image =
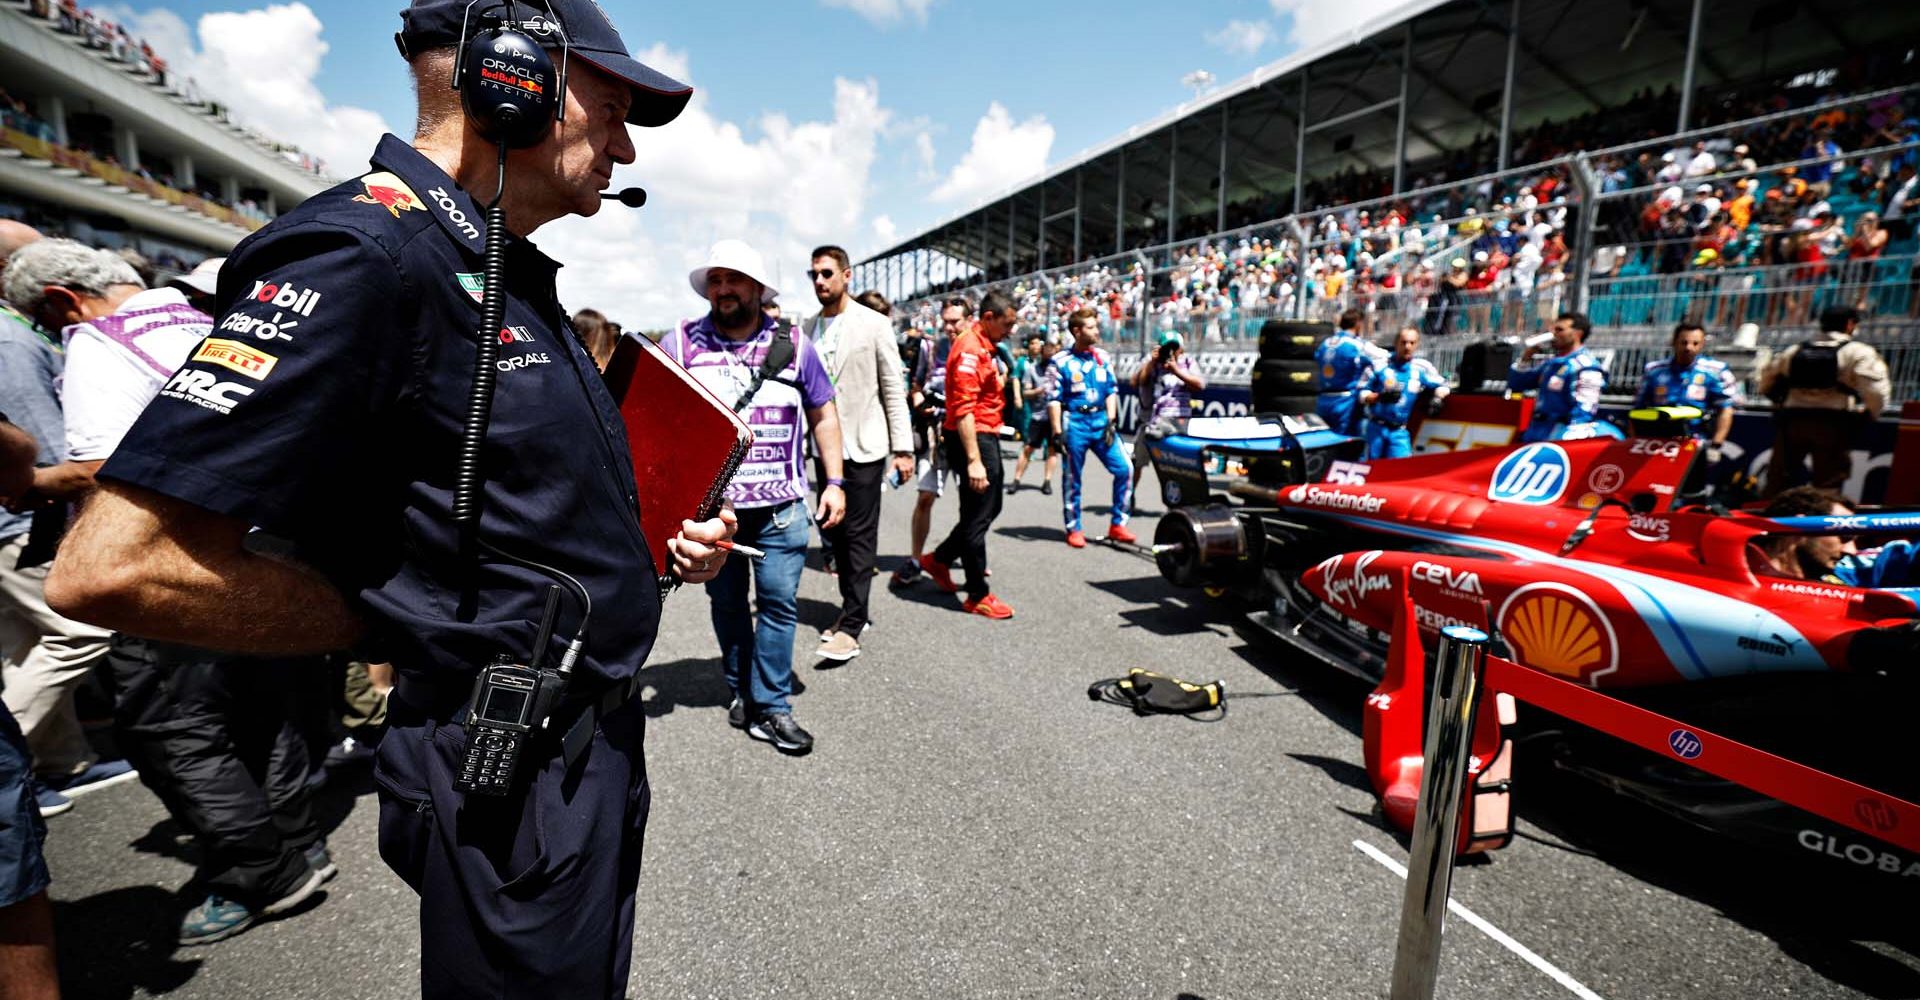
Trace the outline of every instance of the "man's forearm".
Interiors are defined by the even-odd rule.
[[[1714,431],[1710,443],[1715,447],[1723,445],[1730,433],[1734,419],[1734,408],[1730,405],[1721,408],[1717,416]]]
[[[43,497],[54,500],[73,500],[92,492],[96,486],[95,473],[104,464],[103,460],[89,461],[68,461],[36,469],[34,476],[34,492]]]
[[[365,627],[338,589],[312,569],[249,551],[244,544],[246,524],[149,491],[108,485],[92,496],[61,547],[46,584],[47,602],[63,614],[132,635],[220,650],[261,655],[303,655],[343,649],[358,639]]]
[[[955,429],[970,464],[982,461],[977,436],[974,416],[969,412],[958,419]]]
[[[837,407],[831,402],[813,411],[814,433],[823,468],[828,479],[841,479],[844,472],[843,462],[844,456],[841,430],[837,415]]]

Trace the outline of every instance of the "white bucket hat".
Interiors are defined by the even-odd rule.
[[[690,286],[703,299],[707,297],[707,280],[710,269],[717,267],[737,271],[762,285],[762,304],[773,301],[780,293],[767,278],[767,269],[762,255],[745,242],[736,238],[717,241],[711,248],[705,264],[692,270],[689,275]]]
[[[189,289],[205,295],[216,295],[218,275],[226,257],[214,257],[205,259],[190,272],[169,280],[166,284],[171,287]]]

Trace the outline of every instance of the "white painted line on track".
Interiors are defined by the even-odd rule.
[[[1449,898],[1448,909],[1493,940],[1545,974],[1583,1000],[1604,1000],[1600,996],[1551,963],[1457,901]],[[1405,866],[1372,844],[1356,839],[1351,843],[1359,851],[1378,862],[1404,881],[1408,877]]]

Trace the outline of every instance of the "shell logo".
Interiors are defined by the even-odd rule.
[[[1618,641],[1611,624],[1590,597],[1572,587],[1557,583],[1536,583],[1517,589],[1503,602],[1497,616],[1503,635],[1520,665],[1591,684],[1599,677],[1617,669]]]

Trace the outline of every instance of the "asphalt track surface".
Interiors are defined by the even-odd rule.
[[[925,582],[895,595],[876,580],[876,628],[849,667],[821,671],[803,654],[797,716],[820,741],[810,757],[790,758],[729,728],[703,593],[676,594],[647,672],[653,809],[640,888],[631,995],[637,998],[1138,998],[1146,1000],[1385,997],[1404,883],[1379,858],[1405,862],[1405,844],[1378,821],[1360,761],[1360,684],[1298,661],[1200,594],[1171,591],[1144,558],[1106,547],[1066,548],[1055,496],[1030,488],[1011,498],[989,544],[995,588],[1019,613],[1008,623],[969,617]],[[1458,914],[1449,921],[1440,976],[1441,997],[1608,998],[1920,997],[1920,936],[1911,899],[1886,902],[1791,856],[1731,846],[1530,764],[1523,748],[1519,776],[1520,836],[1510,848],[1457,872],[1454,899],[1539,961],[1531,963]],[[418,995],[414,897],[375,857],[375,802],[364,772],[336,772],[322,811],[341,872],[319,904],[210,947],[176,949],[171,937],[191,863],[157,801],[136,782],[98,790],[49,824],[62,975],[69,998],[404,997]],[[1086,684],[1138,665],[1228,683],[1232,713],[1219,723],[1142,717],[1086,699]],[[802,654],[833,615],[838,597],[825,573],[810,570],[802,583]],[[909,494],[888,496],[881,538],[883,567],[907,551]],[[935,513],[936,540],[955,516],[952,490]],[[1091,498],[1108,496],[1105,472],[1091,472]]]

